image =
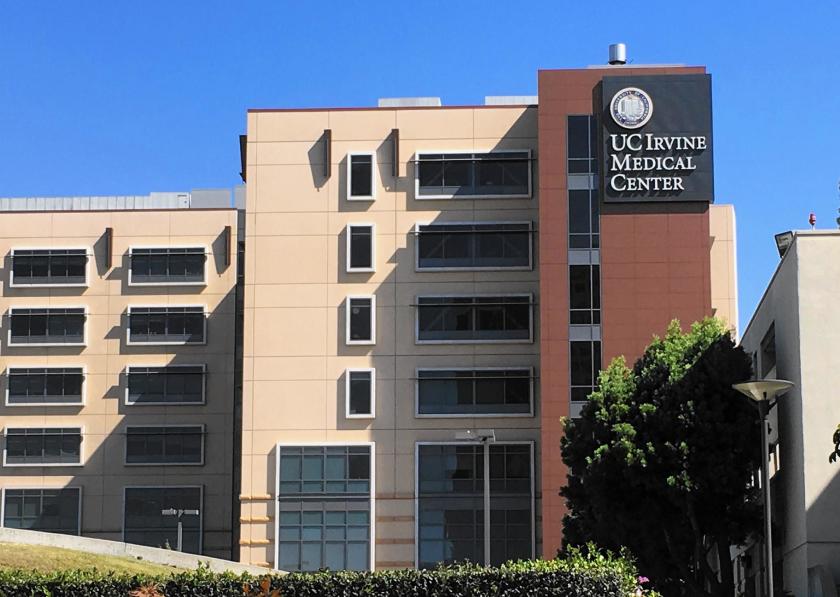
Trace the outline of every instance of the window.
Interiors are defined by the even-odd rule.
[[[10,286],[86,286],[87,254],[87,249],[14,249],[11,254],[12,266]]]
[[[465,342],[469,343],[509,341],[520,342],[530,342],[532,338],[532,303],[530,295],[512,295],[514,296],[440,297],[419,297],[417,308],[417,342]]]
[[[368,570],[372,568],[371,527],[373,518],[372,497],[373,445],[367,444],[346,446],[278,446],[278,489],[277,493],[278,505],[275,564],[278,569],[290,571],[313,571],[322,568],[337,570]]]
[[[579,324],[596,325],[600,324],[600,267],[596,265],[572,265],[569,267],[570,291],[570,324]]]
[[[347,159],[348,177],[348,200],[374,200],[375,176],[375,155],[372,153],[349,153]]]
[[[440,563],[469,562],[488,565],[498,565],[512,559],[528,559],[533,557],[533,512],[532,449],[531,444],[493,443],[486,449],[482,444],[418,444],[417,449],[417,488],[418,568],[432,568]],[[485,511],[484,501],[485,491],[489,491],[490,511]],[[489,532],[490,554],[484,553],[485,538]],[[484,458],[489,459],[489,477],[485,475]]]
[[[5,434],[5,440],[4,465],[9,466],[72,465],[81,464],[81,447],[82,433],[81,428],[7,428]]]
[[[596,117],[588,115],[575,115],[568,117],[567,124],[568,152],[568,174],[574,174],[598,173],[598,129]]]
[[[375,251],[374,247],[375,229],[374,225],[370,224],[352,224],[347,226],[347,263],[346,268],[348,272],[371,272],[375,271]]]
[[[601,368],[601,343],[597,341],[570,341],[570,364],[571,398],[572,402],[584,402],[597,386],[598,375]]]
[[[6,405],[55,404],[81,404],[83,400],[83,393],[84,373],[82,368],[8,368],[7,373],[8,383]]]
[[[126,427],[126,464],[157,465],[203,465],[203,446],[204,428],[200,424],[190,426],[151,426],[147,427],[133,426]]]
[[[471,223],[469,224],[437,224],[417,225],[416,232],[417,269],[532,269],[532,228],[530,223]]]
[[[9,313],[10,322],[9,345],[84,345],[84,326],[86,317],[84,308],[12,308]]]
[[[375,344],[376,331],[375,330],[375,296],[363,296],[347,297],[346,302],[346,342],[348,345],[359,344]]]
[[[160,307],[128,307],[128,344],[201,344],[205,343],[206,322],[204,308],[200,306],[176,307],[158,306]]]
[[[775,330],[775,325],[773,322],[760,343],[761,355],[761,377],[765,378],[776,368],[776,353]]]
[[[206,258],[205,249],[201,247],[189,248],[130,248],[130,258],[129,285],[157,284],[203,284],[205,280],[205,270]]]
[[[580,249],[599,248],[599,208],[597,190],[569,190],[569,248],[574,249]]]
[[[171,487],[125,487],[124,511],[123,542],[154,547],[177,549],[178,516],[162,515],[162,510],[197,510],[199,515],[185,514],[181,517],[182,529],[182,552],[200,554],[202,549],[202,487]]]
[[[77,487],[67,487],[63,488],[50,488],[4,489],[3,494],[3,527],[73,535],[80,535],[80,517],[81,489]]]
[[[127,378],[126,403],[134,405],[169,404],[204,404],[205,380],[205,365],[171,365],[161,367],[145,367],[131,366],[127,368]]]
[[[526,150],[480,153],[418,153],[416,162],[415,197],[421,199],[471,197],[494,198],[529,198],[531,194],[531,180],[530,151]]]
[[[459,369],[435,370],[417,370],[417,414],[421,416],[435,415],[440,416],[495,416],[528,415],[532,414],[532,371],[528,369]]]
[[[375,415],[375,369],[346,369],[346,418],[373,418]]]

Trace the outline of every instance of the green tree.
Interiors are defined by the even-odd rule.
[[[599,375],[599,389],[591,395],[579,419],[567,421],[561,455],[569,468],[568,485],[561,491],[570,509],[564,521],[564,535],[567,545],[579,545],[591,540],[608,549],[629,548],[658,590],[667,595],[730,596],[734,593],[729,547],[761,533],[761,508],[758,492],[751,479],[759,464],[759,427],[756,409],[730,386],[751,377],[751,359],[736,345],[719,320],[709,318],[695,324],[684,334],[677,320],[671,323],[664,338],[655,338],[631,370],[621,356]]]

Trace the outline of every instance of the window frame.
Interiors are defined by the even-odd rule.
[[[208,286],[208,263],[212,254],[207,245],[196,245],[169,245],[165,246],[157,245],[130,245],[127,252],[128,262],[127,286],[131,287],[149,287],[172,286]],[[203,251],[205,258],[203,266],[203,280],[190,282],[183,281],[145,282],[137,282],[133,280],[133,274],[132,259],[135,251],[135,250],[149,249],[199,249]]]
[[[126,313],[126,328],[125,335],[126,346],[206,346],[208,342],[207,336],[208,326],[208,312],[206,304],[137,304],[127,306]],[[164,341],[140,342],[131,340],[131,315],[133,309],[170,309],[191,308],[202,308],[202,313],[203,323],[202,342],[175,341]]]
[[[345,299],[345,344],[349,346],[372,345],[376,345],[376,294],[365,295],[355,294],[353,295],[347,295]],[[371,317],[370,334],[371,338],[368,340],[351,340],[351,302],[356,299],[371,299]]]
[[[126,381],[125,386],[124,405],[129,406],[180,406],[185,405],[198,406],[205,405],[207,400],[207,367],[206,363],[198,364],[178,363],[180,364],[148,365],[150,364],[129,364],[125,366]],[[202,370],[202,400],[199,402],[139,402],[130,400],[130,396],[129,375],[132,369],[165,368],[168,369],[187,368],[200,367]]]
[[[484,442],[476,441],[452,440],[454,441],[415,441],[414,456],[414,568],[419,570],[420,552],[420,477],[419,466],[420,446],[427,445],[452,445],[483,446]],[[498,441],[490,442],[489,445],[528,445],[530,449],[530,469],[531,547],[531,559],[536,558],[536,481],[535,477],[536,471],[536,440],[512,440],[510,441]],[[476,564],[483,565],[483,562]]]
[[[578,412],[588,401],[588,397],[584,400],[574,400],[574,390],[578,388],[591,388],[590,394],[599,388],[598,380],[600,372],[603,371],[603,340],[580,340],[570,339],[567,344],[569,349],[567,358],[568,376],[568,394],[569,398],[570,412],[574,411]],[[590,354],[591,360],[590,367],[592,368],[593,382],[592,386],[572,384],[572,360],[573,356],[572,343],[584,343],[590,345]],[[595,368],[596,359],[595,344],[599,345],[597,357],[600,364],[599,368]]]
[[[5,425],[3,429],[3,451],[2,466],[12,468],[79,468],[86,465],[84,438],[85,440],[85,425],[39,425],[13,426]],[[7,463],[8,439],[8,432],[10,428],[13,429],[78,429],[80,438],[79,447],[79,463]]]
[[[31,306],[10,306],[6,312],[6,316],[9,328],[6,339],[8,347],[87,347],[87,326],[89,313],[86,305],[52,305],[48,306],[36,305]],[[38,310],[53,311],[71,309],[81,309],[84,319],[82,327],[82,342],[40,342],[24,343],[12,342],[12,317],[16,311],[26,310],[29,311]]]
[[[376,571],[376,442],[372,441],[366,442],[352,442],[326,441],[324,442],[279,442],[275,444],[275,475],[274,496],[275,510],[279,510],[276,505],[280,496],[281,462],[281,448],[286,447],[368,447],[370,451],[370,482],[369,493],[370,515],[369,547],[370,571]],[[273,550],[274,560],[272,565],[274,570],[278,570],[277,565],[279,558],[280,516],[274,516],[274,531]]]
[[[415,326],[415,332],[414,337],[416,345],[477,344],[533,344],[535,332],[534,293],[530,292],[511,293],[507,292],[497,293],[451,294],[424,294],[415,296]],[[529,337],[525,339],[470,339],[448,340],[422,340],[418,337],[420,332],[419,323],[420,306],[419,299],[428,298],[528,298],[529,316]]]
[[[86,401],[87,377],[86,365],[68,365],[56,366],[30,365],[22,364],[13,366],[7,365],[5,371],[4,375],[6,379],[5,397],[4,406],[9,407],[57,406],[84,406]],[[76,402],[18,402],[14,403],[10,402],[11,378],[11,371],[24,369],[81,369],[82,381],[80,401]]]
[[[450,221],[440,222],[430,221],[416,222],[413,230],[414,236],[414,260],[415,272],[477,271],[534,271],[534,225],[532,220],[526,221]],[[458,266],[432,267],[420,267],[420,226],[443,226],[484,225],[527,225],[528,229],[529,247],[528,266],[472,266],[462,267]]]
[[[86,288],[89,286],[91,257],[95,255],[91,247],[86,247],[74,246],[72,247],[13,247],[10,252],[11,266],[9,269],[9,288]],[[15,282],[14,275],[14,262],[16,251],[66,251],[68,250],[85,251],[85,281],[82,283],[47,283],[43,284],[21,283]]]
[[[415,399],[415,418],[424,419],[438,419],[445,418],[452,419],[475,418],[531,418],[535,416],[534,400],[535,394],[534,366],[501,366],[499,367],[419,367],[415,369],[414,391]],[[420,373],[428,371],[525,371],[529,372],[529,411],[525,413],[504,413],[500,414],[490,413],[462,413],[432,414],[420,413]]]
[[[205,424],[173,424],[170,423],[166,424],[139,424],[125,425],[124,432],[125,439],[123,452],[124,454],[123,465],[128,467],[145,466],[155,466],[170,467],[174,466],[201,467],[205,466],[205,442],[207,433]],[[201,430],[201,442],[200,461],[187,463],[181,462],[128,462],[128,440],[129,434],[127,430],[137,428],[151,428],[196,428]]]
[[[439,150],[429,149],[417,150],[414,155],[414,199],[419,201],[430,200],[459,200],[490,199],[532,199],[534,195],[533,180],[533,149],[447,149]],[[421,160],[421,156],[428,155],[465,154],[492,154],[494,153],[521,153],[525,155],[528,163],[528,190],[526,194],[482,194],[464,195],[448,194],[420,195],[420,173],[419,164]],[[477,160],[471,160],[472,164]]]
[[[204,524],[204,485],[124,485],[122,493],[122,519],[121,524],[122,528],[121,535],[121,541],[125,544],[126,528],[126,514],[127,490],[132,489],[199,489],[199,536],[198,555],[203,554]]]
[[[376,177],[377,163],[375,151],[352,151],[347,153],[346,164],[346,201],[376,201]],[[371,195],[357,196],[352,195],[352,158],[355,156],[369,156],[371,159]]]
[[[348,419],[375,419],[376,413],[376,377],[375,368],[349,368],[345,369],[345,417]],[[351,373],[370,373],[370,413],[352,414],[350,410],[351,386]]]
[[[79,531],[74,535],[68,534],[68,536],[81,536],[82,532],[83,491],[83,486],[79,485],[55,486],[10,485],[0,488],[0,528],[13,528],[5,526],[6,502],[6,494],[7,490],[46,490],[50,491],[59,490],[68,490],[66,489],[76,490],[78,494],[77,530]]]
[[[376,224],[367,222],[354,222],[347,224],[345,229],[346,241],[346,273],[371,273],[376,271]],[[352,231],[353,228],[362,228],[368,226],[371,230],[370,246],[371,250],[371,267],[351,267]]]

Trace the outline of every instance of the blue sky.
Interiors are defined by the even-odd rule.
[[[481,103],[485,95],[536,94],[536,69],[577,67],[605,62],[608,44],[623,41],[633,62],[706,64],[713,76],[717,202],[734,202],[737,214],[741,322],[746,324],[778,260],[772,236],[779,231],[807,227],[808,212],[816,212],[819,227],[835,228],[840,172],[840,69],[837,36],[840,2],[619,2],[561,1],[501,2],[461,0],[399,2],[148,0],[139,3],[32,1],[0,3],[0,196],[99,194],[144,194],[150,191],[232,186],[238,182],[238,134],[244,132],[246,108],[374,105],[379,96],[440,95],[445,104]]]

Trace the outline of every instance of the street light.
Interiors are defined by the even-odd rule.
[[[483,519],[484,545],[484,565],[490,566],[490,550],[491,546],[490,541],[490,485],[489,481],[490,477],[490,444],[496,441],[494,429],[478,429],[476,430],[467,430],[456,433],[456,440],[481,442],[483,446],[483,506],[484,510]]]
[[[161,514],[164,516],[177,516],[177,545],[176,550],[181,553],[182,549],[182,537],[183,533],[182,520],[182,516],[187,515],[198,516],[200,512],[198,509],[178,509],[170,508],[161,510]]]
[[[768,457],[769,451],[769,442],[767,417],[771,409],[775,404],[777,397],[791,389],[795,384],[791,381],[772,379],[752,380],[746,382],[735,384],[732,387],[752,400],[758,408],[761,426],[761,478],[764,497],[765,547],[765,576],[766,596],[772,597],[773,585],[772,555],[771,512]]]

